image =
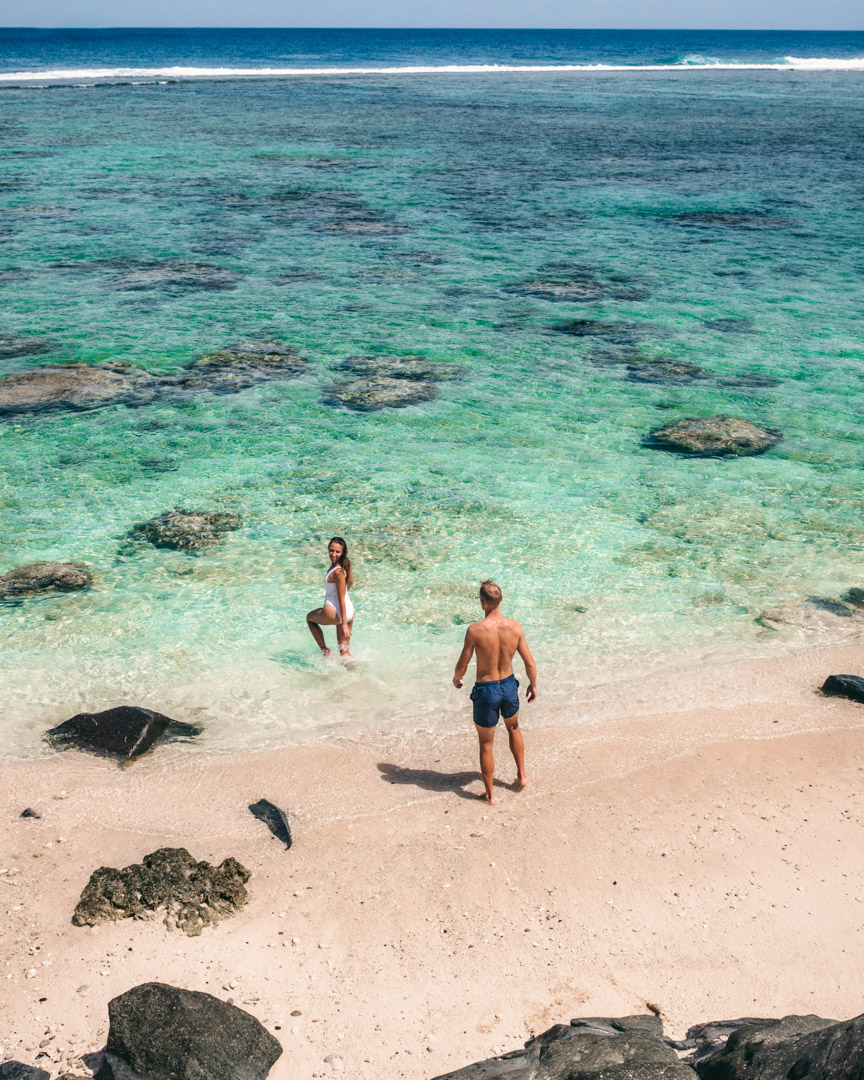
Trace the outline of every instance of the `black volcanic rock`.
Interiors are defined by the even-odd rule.
[[[864,1016],[840,1023],[813,1015],[801,1016],[795,1015],[742,1027],[732,1033],[723,1049],[697,1063],[696,1068],[700,1080],[860,1080],[864,1074]]]
[[[860,703],[864,703],[864,678],[853,675],[840,674],[828,676],[821,688],[822,693],[831,696],[842,696]]]
[[[734,456],[746,456],[760,454],[770,449],[781,441],[781,434],[775,430],[761,427],[748,421],[721,415],[705,418],[689,418],[680,420],[650,432],[644,441],[646,446],[684,455],[707,457]]]
[[[129,534],[131,540],[144,540],[157,547],[188,551],[196,551],[215,546],[221,541],[225,533],[243,527],[240,515],[232,512],[192,510],[177,508],[147,521],[135,524]]]
[[[109,1002],[109,1030],[104,1064],[97,1075],[98,1080],[264,1080],[283,1051],[279,1042],[250,1014],[207,993],[190,991],[159,983],[148,983],[137,986]]]
[[[199,936],[203,929],[237,913],[247,903],[248,895],[244,887],[251,874],[233,858],[226,858],[217,868],[204,861],[198,862],[183,848],[163,848],[144,857],[141,864],[132,864],[122,869],[101,867],[92,874],[82,893],[72,919],[74,925],[85,926],[127,918],[148,918],[164,910],[166,927],[182,929],[188,936]]]
[[[50,1080],[50,1073],[38,1068],[14,1060],[10,1060],[0,1064],[0,1080]]]
[[[175,721],[155,711],[135,706],[121,706],[101,712],[79,714],[47,732],[48,741],[57,749],[75,748],[104,756],[114,756],[126,761],[132,761],[152,747],[156,741],[167,734],[179,737],[196,734],[197,730],[190,725]]]
[[[286,813],[268,800],[262,799],[248,807],[253,816],[264,823],[275,837],[285,844],[286,849],[290,849],[293,841],[290,826]]]
[[[85,564],[75,563],[41,562],[17,567],[0,576],[0,599],[11,600],[52,592],[66,592],[89,588],[93,582],[93,575]]]

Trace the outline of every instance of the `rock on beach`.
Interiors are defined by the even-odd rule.
[[[11,600],[52,592],[66,592],[90,588],[93,583],[93,576],[87,565],[79,563],[38,562],[17,567],[0,576],[0,599]]]
[[[51,1080],[50,1074],[44,1070],[14,1060],[10,1060],[0,1064],[0,1080]]]
[[[178,737],[198,734],[198,729],[191,725],[175,721],[160,713],[136,706],[121,706],[101,712],[78,714],[48,732],[46,738],[57,749],[64,750],[72,747],[99,755],[116,757],[129,762],[147,752],[159,739],[167,734]]]
[[[164,910],[166,927],[182,929],[189,936],[199,936],[203,929],[237,913],[249,900],[245,885],[251,875],[237,860],[228,857],[216,868],[206,861],[198,862],[184,848],[163,848],[144,857],[143,862],[120,869],[101,867],[92,874],[82,893],[72,919],[74,926],[87,926],[127,918],[148,918]]]
[[[686,418],[653,430],[646,437],[643,444],[650,448],[658,449],[689,456],[711,457],[732,456],[750,456],[763,453],[779,443],[782,437],[778,431],[756,425],[749,421],[721,415],[705,418]]]
[[[129,534],[131,540],[143,540],[157,547],[186,551],[197,551],[215,546],[222,540],[225,533],[242,528],[242,519],[239,514],[231,512],[181,509],[177,508],[146,521],[135,524]]]
[[[191,991],[159,983],[145,983],[111,1000],[108,1007],[110,1023],[104,1064],[97,1074],[98,1080],[264,1080],[282,1053],[282,1046],[252,1015],[207,993]]]

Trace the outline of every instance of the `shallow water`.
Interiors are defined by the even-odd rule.
[[[48,351],[25,356],[0,347],[2,372],[54,362],[123,359],[157,373],[177,372],[199,355],[246,337],[280,337],[309,359],[308,375],[240,392],[0,422],[0,570],[39,559],[86,560],[98,575],[94,590],[2,607],[4,753],[37,753],[42,728],[77,711],[130,700],[207,723],[203,745],[226,750],[367,727],[451,725],[467,703],[448,684],[479,579],[494,576],[536,649],[549,708],[562,708],[575,687],[706,652],[776,648],[779,640],[753,622],[761,608],[803,593],[835,594],[861,581],[861,411],[864,404],[862,140],[864,71],[700,71],[675,63],[663,72],[470,73],[170,81],[4,88],[0,94],[0,290],[6,335],[48,337]],[[303,47],[188,35],[180,43],[88,40],[8,46],[3,69],[25,71],[41,48],[45,68],[113,65],[199,64],[332,63],[541,61],[543,41],[394,43]],[[463,378],[440,383],[436,400],[404,409],[357,413],[327,403],[342,361],[357,354],[414,354],[464,367]],[[783,431],[784,441],[762,458],[689,461],[642,447],[647,431],[684,415],[738,415]],[[321,602],[327,538],[346,535],[356,567],[355,669],[317,661],[303,615]],[[123,548],[129,526],[176,505],[241,512],[246,526],[203,555]],[[809,41],[709,42],[721,58],[864,57],[864,35],[801,35]],[[623,38],[546,55],[547,60],[656,62],[696,53],[663,35],[629,46]],[[130,290],[130,273],[196,262],[237,273],[216,290],[169,282]],[[696,363],[708,376],[672,386],[632,380],[625,362],[634,355]],[[587,282],[595,300],[552,300],[519,286],[543,280]],[[623,324],[599,336],[555,332],[575,318]],[[754,373],[777,385],[746,385]]]

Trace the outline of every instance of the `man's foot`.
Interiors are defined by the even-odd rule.
[[[478,795],[478,798],[484,801],[488,805],[495,805],[494,794],[483,792]]]
[[[330,649],[325,647],[321,650],[323,655],[324,659],[329,659],[331,655]]]
[[[517,775],[516,784],[520,790],[525,788],[529,782],[526,774]]]

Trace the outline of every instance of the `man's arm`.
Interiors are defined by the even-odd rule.
[[[518,652],[524,663],[529,683],[526,695],[528,702],[536,700],[538,695],[537,686],[537,668],[523,631],[521,634],[519,643],[517,647]]]
[[[473,635],[473,628],[469,627],[466,633],[462,650],[457,663],[453,679],[453,684],[457,689],[462,687],[464,677],[473,654],[475,646]]]

